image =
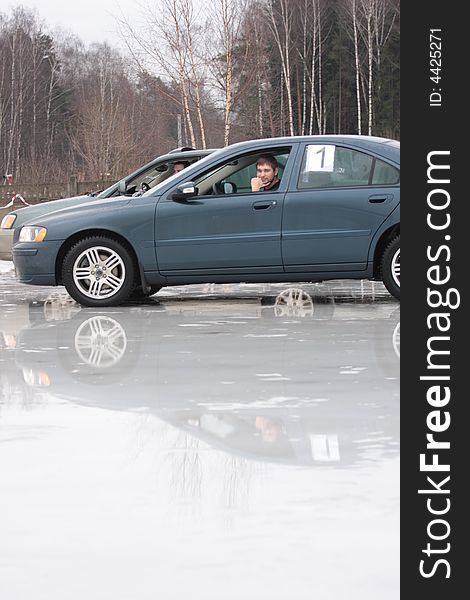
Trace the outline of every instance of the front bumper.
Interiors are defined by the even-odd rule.
[[[12,260],[12,247],[13,243],[14,229],[0,229],[0,260]]]
[[[16,243],[13,248],[12,253],[17,278],[20,282],[33,285],[58,285],[56,280],[55,269],[56,260],[62,241],[48,241],[39,243]]]

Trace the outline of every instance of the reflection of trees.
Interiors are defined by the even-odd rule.
[[[170,502],[181,507],[183,513],[198,514],[208,511],[213,504],[228,510],[227,514],[226,525],[231,525],[232,508],[248,507],[251,481],[254,469],[254,464],[245,458],[234,456],[212,448],[206,443],[196,438],[187,432],[170,428],[166,431],[172,434],[172,444],[174,448],[164,453],[164,459],[169,469],[169,488],[171,492]]]
[[[248,508],[254,475],[264,472],[264,466],[241,457],[214,449],[210,445],[185,431],[149,415],[142,415],[137,418],[131,441],[134,457],[137,461],[145,455],[152,455],[151,469],[158,491],[156,496],[163,505],[172,507],[171,513],[184,517],[196,518],[216,506],[219,513],[221,508],[226,526],[231,526],[232,509]]]
[[[223,491],[224,497],[224,505],[229,508],[242,506],[247,507],[249,503],[250,487],[252,477],[255,473],[254,463],[244,458],[231,455],[221,455],[225,458]]]
[[[19,371],[16,371],[14,366],[8,367],[6,362],[2,360],[2,353],[8,351],[0,349],[0,361],[2,364],[2,368],[0,372],[0,415],[3,408],[16,406],[24,410],[30,410],[37,406],[43,405],[47,400],[48,396],[46,390],[39,390],[31,387],[25,383]]]
[[[177,503],[182,501],[191,500],[191,506],[201,502],[201,489],[203,473],[202,464],[200,453],[201,441],[182,431],[174,430],[174,436],[173,443],[176,443],[176,447],[166,453],[166,460],[168,460],[171,467],[170,472],[170,489],[172,489]]]

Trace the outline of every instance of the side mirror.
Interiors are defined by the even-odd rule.
[[[227,181],[223,183],[223,193],[226,194],[233,194],[237,192],[237,187],[235,183],[228,181]]]
[[[198,195],[198,189],[192,181],[188,181],[177,186],[176,190],[171,196],[173,200],[180,201],[185,201],[190,199]]]

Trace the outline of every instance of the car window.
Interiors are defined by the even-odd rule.
[[[184,159],[179,155],[173,159],[158,163],[150,167],[126,182],[126,195],[138,194],[140,192],[145,192],[161,183],[174,174],[174,165],[181,162],[188,163],[188,166],[199,160],[200,156],[184,157]],[[112,195],[116,196],[120,195],[119,190],[115,190]]]
[[[384,185],[397,184],[399,181],[399,170],[392,166],[376,158],[375,162],[372,180],[372,185]]]
[[[127,185],[127,194],[143,191],[147,191],[153,188],[167,179],[175,173],[175,163],[185,163],[187,167],[201,158],[199,156],[189,158],[179,156],[175,158],[159,164],[129,181]]]
[[[279,165],[278,175],[281,180],[290,152],[290,148],[268,149],[254,153],[250,153],[220,164],[216,167],[202,174],[198,177],[194,181],[198,189],[198,196],[213,195],[226,195],[251,193],[251,179],[256,176],[256,163],[260,155],[268,153],[272,154],[276,159]]]
[[[349,187],[397,183],[399,178],[398,170],[384,162],[372,156],[360,151],[331,144],[312,144],[306,146],[298,181],[298,189],[310,189],[332,187]]]

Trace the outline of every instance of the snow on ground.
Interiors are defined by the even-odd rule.
[[[13,272],[14,270],[13,262],[12,261],[8,261],[0,260],[0,273],[2,273]]]

